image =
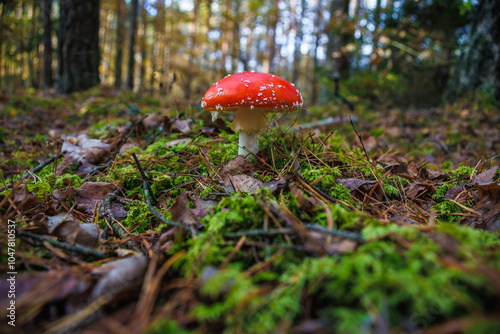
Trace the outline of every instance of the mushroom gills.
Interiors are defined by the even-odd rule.
[[[269,124],[264,112],[257,109],[249,108],[242,108],[236,111],[235,117],[232,123],[231,122],[231,127],[234,131],[239,132],[253,133],[261,130],[267,128]]]

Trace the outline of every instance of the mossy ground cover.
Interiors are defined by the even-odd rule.
[[[19,327],[26,331],[37,327],[47,331],[102,328],[112,322],[133,332],[164,333],[371,333],[384,332],[405,333],[442,332],[493,333],[499,331],[500,267],[498,173],[499,132],[490,125],[499,110],[483,101],[470,99],[445,108],[418,110],[369,110],[358,104],[356,130],[349,122],[291,131],[290,126],[347,113],[344,105],[315,105],[300,114],[272,118],[272,127],[261,137],[261,152],[254,161],[232,166],[237,153],[237,136],[227,127],[230,115],[220,115],[226,122],[211,122],[210,117],[196,106],[171,106],[162,101],[104,88],[70,96],[47,98],[36,95],[12,98],[2,105],[1,160],[3,191],[0,198],[3,236],[8,218],[17,222],[16,267],[19,281],[27,283],[19,288]],[[39,216],[52,217],[63,214],[106,231],[97,247],[84,246],[65,234],[51,231]],[[64,168],[65,155],[59,150],[81,132],[112,147],[90,170],[81,170],[88,162],[73,162]],[[88,212],[81,204],[83,184],[110,184],[116,190]],[[133,257],[145,258],[146,265],[127,268],[112,280],[117,271],[105,271],[106,264]],[[113,208],[107,209],[106,199],[122,206],[126,214],[120,217]],[[23,175],[53,155],[55,160],[30,175]],[[3,272],[7,272],[7,237],[2,242]],[[106,300],[93,295],[104,286],[112,292]],[[40,292],[39,298],[27,299],[30,288]],[[235,175],[251,181],[253,188],[246,188]],[[22,231],[34,233],[46,239],[34,239]],[[52,290],[55,281],[68,289]],[[47,277],[43,290],[36,278]],[[134,154],[146,176],[141,176]],[[155,113],[157,120],[144,116]]]

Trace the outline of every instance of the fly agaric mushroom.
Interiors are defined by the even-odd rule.
[[[210,87],[202,99],[201,106],[212,113],[212,120],[216,119],[219,111],[236,112],[231,128],[239,133],[239,146],[238,155],[244,155],[250,152],[256,154],[259,150],[259,130],[267,128],[268,122],[265,113],[278,113],[295,111],[302,107],[303,101],[301,95],[294,85],[275,75],[255,72],[243,72],[227,76]]]

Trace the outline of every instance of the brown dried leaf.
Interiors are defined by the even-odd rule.
[[[76,220],[66,214],[61,214],[53,216],[46,216],[43,212],[33,217],[33,220],[31,226],[35,226],[40,228],[40,232],[56,236],[63,241],[71,245],[77,245],[93,249],[97,249],[101,246],[100,236],[102,232],[96,224],[84,223],[81,224]]]
[[[491,183],[487,184],[478,184],[477,186],[479,198],[483,198],[487,196],[489,196],[494,202],[499,203],[500,201],[500,184],[494,183]]]
[[[444,198],[447,200],[454,200],[458,202],[462,202],[465,198],[466,196],[466,192],[464,192],[465,189],[463,185],[458,185],[460,186],[454,186],[448,189],[447,193],[446,193]]]
[[[144,118],[142,122],[146,128],[156,128],[159,126],[160,120],[159,116],[156,114],[153,113],[148,115]]]
[[[207,210],[212,210],[207,208],[211,207],[215,207],[217,204],[217,202],[212,200],[207,201],[194,197],[190,196],[191,200],[195,203],[195,209],[192,209],[193,215],[194,213],[195,218],[201,218],[199,219],[206,217],[207,213]]]
[[[100,140],[96,139],[89,139],[86,134],[82,134],[75,138],[70,138],[64,141],[62,147],[60,151],[66,153],[66,156],[69,156],[73,162],[80,162],[82,165],[85,161],[91,164],[98,164],[104,161],[109,156],[110,152],[110,145],[104,143]]]
[[[362,186],[366,185],[370,185],[378,182],[374,180],[365,180],[353,178],[348,178],[350,179],[341,179],[337,180],[337,182],[343,185],[348,189],[352,191],[356,190]]]
[[[93,269],[92,273],[101,276],[91,294],[91,301],[105,294],[108,295],[110,300],[115,297],[126,296],[128,291],[129,292],[140,289],[146,270],[148,261],[146,256],[133,256],[106,263],[100,267]]]
[[[53,234],[71,245],[77,245],[89,248],[96,249],[100,247],[100,236],[102,232],[96,224],[86,223],[81,224],[75,220],[71,219],[64,219],[65,215],[60,215],[56,216],[48,217],[49,224],[53,225],[51,234]]]
[[[497,171],[499,167],[495,166],[475,176],[474,180],[473,180],[472,184],[488,184],[492,183]]]
[[[424,167],[420,169],[419,168],[418,175],[419,177],[425,180],[430,180],[434,181],[441,180],[446,180],[449,176],[445,173],[428,169]]]
[[[163,119],[163,131],[166,137],[169,137],[171,132],[172,123],[169,117],[168,116],[164,116]]]
[[[401,162],[399,163],[395,163],[385,167],[384,170],[385,171],[389,171],[393,174],[398,174],[409,175],[408,166],[409,165],[405,162]]]
[[[176,146],[177,145],[181,143],[186,143],[191,141],[193,139],[189,138],[181,138],[179,139],[173,140],[166,143],[165,145],[167,148]]]
[[[418,182],[414,182],[406,189],[406,193],[407,197],[411,198],[415,198],[422,194],[423,191],[426,190],[433,192],[437,191],[436,190],[435,186],[431,183],[427,181],[416,181]]]
[[[78,189],[75,195],[75,202],[77,210],[85,212],[89,214],[93,213],[97,204],[102,205],[104,200],[107,195],[113,192],[116,188],[113,184],[105,182],[86,182]],[[123,204],[113,201],[111,207],[115,218],[120,219],[126,218],[127,212]]]
[[[236,157],[227,163],[225,167],[221,170],[220,175],[230,175],[247,174],[255,170],[255,164],[247,159],[243,156],[236,156]]]
[[[270,188],[271,192],[273,194],[283,189],[287,186],[287,181],[294,175],[285,175],[285,177],[281,178],[281,179],[264,182],[263,187],[266,187]]]
[[[180,132],[185,134],[190,132],[191,130],[191,128],[190,123],[193,121],[189,120],[175,120],[171,126],[172,131],[176,132]]]
[[[172,205],[169,211],[170,211],[173,220],[180,223],[192,226],[197,226],[199,223],[195,217],[188,204],[187,194],[185,192],[181,192],[181,194],[175,201]]]
[[[260,180],[248,175],[234,175],[229,177],[235,190],[238,191],[246,192],[253,195],[254,194],[260,189],[263,187],[264,183]]]
[[[300,208],[309,214],[315,214],[316,209],[317,211],[318,206],[321,206],[321,202],[315,198],[313,197],[305,197],[304,194],[303,190],[296,186],[292,184],[290,184],[290,189],[293,196],[297,198],[299,208]]]

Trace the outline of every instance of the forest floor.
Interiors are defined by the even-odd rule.
[[[238,135],[229,128],[230,114],[221,114],[215,122],[197,103],[185,106],[103,87],[63,97],[44,97],[33,92],[16,96],[0,95],[0,164],[1,266],[0,297],[2,333],[37,332],[158,333],[500,333],[500,113],[498,107],[476,97],[443,107],[423,109],[375,108],[356,103],[354,112],[340,102],[311,107],[291,114],[270,117],[271,127],[261,136],[261,151],[255,159],[237,156]]]

